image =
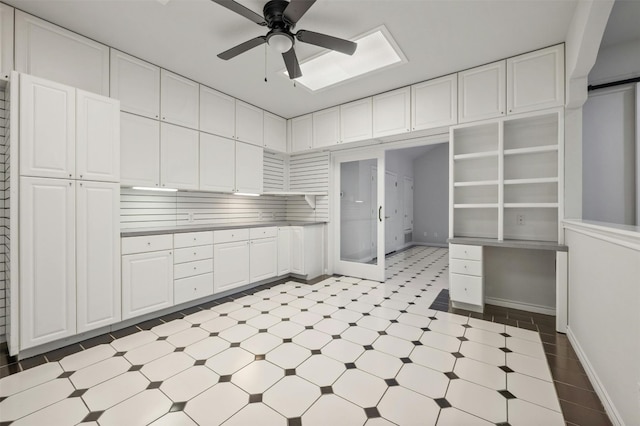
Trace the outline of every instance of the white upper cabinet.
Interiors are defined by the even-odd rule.
[[[14,48],[14,8],[8,6],[3,3],[0,3],[0,78],[8,79],[13,68]]]
[[[120,147],[121,181],[122,185],[150,187],[158,187],[160,182],[160,123],[155,120],[127,113],[121,113],[121,134]]]
[[[75,146],[76,132],[75,125],[76,97],[74,89],[65,85],[26,75],[20,75],[20,175],[60,178],[75,178]]]
[[[233,192],[235,188],[235,146],[236,142],[230,139],[201,132],[200,135],[200,153],[199,157],[200,165],[199,169],[200,174],[199,189],[205,191],[228,192]]]
[[[76,116],[77,123],[76,146],[76,175],[77,179],[111,182],[120,182],[120,113],[119,102],[113,99],[83,91],[77,89]]]
[[[161,167],[161,186],[164,187],[185,190],[198,190],[199,172],[199,132],[195,130],[190,129],[165,123],[161,123],[161,150],[160,161]]]
[[[237,140],[255,145],[261,147],[263,146],[264,131],[263,124],[263,110],[238,100],[236,100],[236,119],[235,123],[236,127],[235,134]]]
[[[290,119],[291,132],[290,130],[291,146],[291,153],[294,153],[308,150],[312,148],[313,132],[313,123],[312,114],[302,116]]]
[[[264,148],[271,150],[286,153],[287,149],[287,123],[285,119],[265,111],[264,114]]]
[[[412,130],[416,131],[457,124],[458,119],[457,74],[453,74],[411,86],[412,96],[411,104],[412,104],[411,112]]]
[[[565,86],[564,67],[564,52],[563,45],[559,45],[507,59],[507,108],[509,114],[525,112],[560,106],[564,105],[564,90]]]
[[[240,142],[236,142],[236,154],[235,159],[236,179],[235,186],[236,192],[244,193],[259,194],[263,193],[263,148],[254,146]]]
[[[375,138],[406,133],[411,130],[411,87],[406,87],[400,89],[374,96],[372,100],[373,116],[373,137]]]
[[[341,143],[355,142],[372,138],[372,98],[366,98],[350,103],[341,105],[340,108]]]
[[[313,126],[313,148],[317,148],[326,147],[338,144],[340,141],[340,106],[331,108],[316,112],[312,114]]]
[[[501,61],[468,70],[458,73],[458,118],[460,123],[468,122],[493,118],[505,115],[506,91],[506,61]]]
[[[194,129],[198,129],[199,115],[199,84],[163,69],[161,71],[161,119],[166,122]]]
[[[15,11],[15,65],[16,71],[44,78],[94,93],[109,96],[109,48],[106,46],[20,11]]]
[[[120,100],[120,110],[152,118],[159,119],[160,110],[160,68],[154,65],[111,48],[111,66],[110,85],[111,97]]]
[[[201,131],[233,139],[235,136],[235,99],[229,96],[200,84],[200,120],[199,127]]]

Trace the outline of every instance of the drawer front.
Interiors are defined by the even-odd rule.
[[[209,259],[213,257],[213,245],[207,245],[205,246],[192,247],[186,248],[176,249],[174,256],[174,263],[176,264],[200,260]]]
[[[230,230],[214,231],[214,244],[218,244],[223,243],[241,241],[249,239],[249,229],[244,229],[236,229]]]
[[[277,237],[277,227],[261,227],[257,228],[249,228],[250,234],[250,239],[255,239],[266,238]]]
[[[481,277],[483,274],[483,267],[482,261],[470,260],[450,259],[450,270],[452,273],[469,275]]]
[[[175,249],[180,248],[207,245],[213,244],[213,231],[207,231],[205,232],[182,233],[174,235],[174,245]]]
[[[173,234],[165,234],[161,235],[146,236],[134,237],[126,237],[121,239],[121,253],[122,255],[148,252],[173,249]]]
[[[451,244],[449,248],[450,252],[450,258],[455,259],[477,260],[480,261],[482,260],[482,246]]]
[[[213,259],[207,259],[198,261],[183,263],[174,265],[174,279],[179,279],[207,273],[211,273],[213,270]]]
[[[174,303],[179,304],[200,298],[208,296],[213,294],[213,274],[210,273],[187,278],[175,280],[174,283]]]
[[[465,303],[475,305],[482,306],[484,302],[483,279],[480,277],[451,273],[450,276],[450,297],[452,301]]]

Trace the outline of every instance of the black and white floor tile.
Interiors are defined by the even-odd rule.
[[[437,425],[560,425],[565,424],[538,332],[429,309],[439,293],[448,287],[447,249],[415,247],[387,258],[387,282],[379,283],[348,277],[332,277],[312,285],[290,282],[259,291],[126,336],[4,378],[0,380],[0,425],[198,425]]]

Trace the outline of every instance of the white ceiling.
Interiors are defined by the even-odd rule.
[[[612,9],[603,37],[601,48],[605,48],[614,45],[636,40],[640,40],[640,1],[636,0],[616,0]]]
[[[266,33],[263,28],[208,0],[171,0],[165,7],[156,0],[2,0],[20,9],[183,75],[284,117],[289,118],[425,80],[564,41],[566,33],[578,0],[318,0],[298,24],[297,29],[307,29],[349,39],[384,23],[408,59],[408,63],[315,93],[294,85],[279,72],[284,68],[281,57],[268,50],[266,73],[269,81],[265,83],[265,48],[258,47],[228,62],[217,59],[217,54],[241,42]],[[316,54],[322,49],[297,42],[296,51],[300,60]],[[265,0],[239,0],[240,3],[260,14]]]

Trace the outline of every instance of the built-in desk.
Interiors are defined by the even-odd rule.
[[[450,294],[452,306],[468,310],[483,311],[485,300],[485,283],[487,264],[487,259],[485,255],[485,248],[513,249],[524,250],[539,250],[555,252],[555,285],[556,305],[555,309],[556,321],[556,331],[566,333],[567,317],[567,272],[568,246],[552,242],[521,240],[501,240],[485,238],[476,238],[456,237],[448,240],[450,247]],[[493,274],[500,272],[493,270]]]

